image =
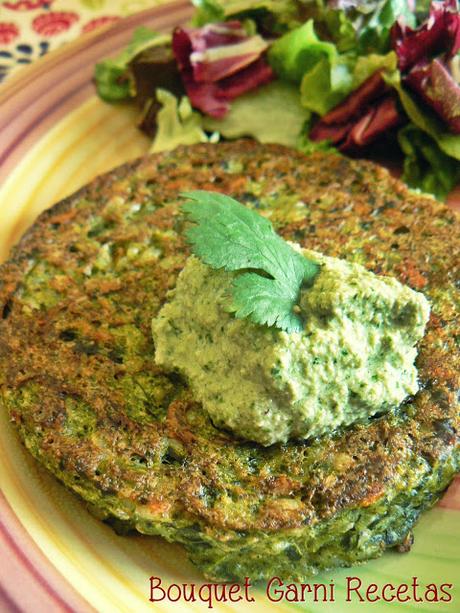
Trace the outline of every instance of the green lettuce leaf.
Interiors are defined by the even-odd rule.
[[[133,97],[134,93],[132,92],[131,81],[127,72],[129,62],[138,54],[145,49],[155,44],[163,44],[170,40],[170,36],[160,34],[143,26],[136,29],[129,44],[116,58],[110,58],[96,64],[94,77],[98,94],[102,99],[108,102],[119,102]]]
[[[360,56],[353,52],[340,53],[336,44],[322,40],[318,36],[314,28],[314,20],[308,20],[305,24],[291,31],[275,41],[268,53],[269,62],[278,76],[282,79],[301,83],[301,102],[309,110],[323,115],[338,104],[377,70],[395,71],[397,63],[397,57],[393,51],[383,55],[375,53]],[[345,27],[345,21],[341,24]]]
[[[304,76],[301,83],[301,103],[309,110],[317,113],[321,116],[325,114],[346,98],[346,96],[356,89],[377,70],[394,71],[397,64],[397,57],[393,51],[385,55],[372,54],[365,56],[354,57],[349,54],[338,54],[332,58],[324,58],[319,62],[308,72]]]
[[[336,10],[324,9],[317,18],[323,21],[332,40],[336,45],[339,52],[355,51],[357,46],[357,36],[353,24],[344,11],[340,10]]]
[[[360,85],[378,70],[382,70],[385,74],[395,72],[397,65],[397,57],[396,52],[392,51],[384,55],[371,53],[367,55],[359,56],[354,67],[353,74],[354,84],[352,89],[356,89]]]
[[[157,118],[157,130],[156,135],[150,150],[153,153],[171,150],[180,145],[190,145],[205,142],[216,142],[218,139],[218,135],[214,134],[210,137],[204,132],[202,124],[202,116],[197,112],[192,109],[189,99],[185,96],[179,101],[174,95],[167,91],[162,89],[157,89],[156,94],[157,100],[162,104],[162,108],[158,111]]]
[[[366,0],[366,2],[351,2],[347,0],[273,0],[191,0],[197,8],[194,18],[194,25],[200,26],[210,22],[220,21],[231,18],[243,19],[247,17],[254,19],[264,32],[282,33],[289,32],[305,23],[309,18],[313,19],[322,37],[334,43],[340,52],[352,50],[358,54],[372,52],[383,53],[389,50],[389,33],[392,25],[398,17],[402,17],[410,27],[416,27],[416,16],[412,8],[410,0]],[[416,12],[420,6],[426,4],[427,2],[416,2]]]
[[[193,25],[197,27],[201,27],[206,24],[215,22],[224,21],[225,17],[225,9],[220,3],[215,0],[192,0],[193,4],[197,9],[193,19]]]
[[[400,17],[404,19],[405,23],[411,27],[416,27],[416,18],[409,0],[368,0],[364,2],[350,2],[346,0],[335,0],[335,2],[329,2],[321,3],[321,8],[316,16],[316,23],[325,22],[330,35],[340,51],[353,50],[356,54],[377,53],[385,53],[390,50],[390,30],[395,21]]]
[[[353,82],[352,67],[354,62],[354,58],[338,56],[331,61],[328,57],[322,59],[308,72],[304,76],[301,83],[301,103],[308,109],[322,116],[342,101],[353,88]]]
[[[358,30],[358,42],[361,53],[367,53],[370,51],[376,51],[382,53],[388,50],[390,46],[390,31],[393,24],[398,18],[402,18],[408,26],[414,28],[416,24],[415,16],[408,0],[382,0],[374,2],[375,6],[369,17],[364,19],[364,23]],[[358,5],[357,11],[364,12]]]
[[[338,55],[336,47],[333,43],[320,40],[316,34],[314,28],[314,21],[311,19],[304,24],[279,38],[271,47],[268,53],[268,58],[271,65],[280,78],[296,82],[300,82],[305,73],[309,71],[322,60],[326,59],[333,61]]]
[[[338,155],[342,155],[328,140],[316,141],[310,140],[309,135],[310,130],[311,126],[311,122],[307,121],[304,126],[302,133],[298,140],[296,148],[300,151],[308,155],[319,151],[320,152],[334,153]]]
[[[402,86],[399,71],[395,71],[384,75],[387,82],[395,88],[398,93],[401,103],[406,113],[413,124],[431,137],[445,154],[457,160],[460,160],[460,135],[456,135],[448,131],[445,125],[427,106],[423,106]]]
[[[421,23],[423,21],[428,17],[429,11],[431,4],[431,0],[416,0],[415,5],[415,12],[417,20],[417,23]]]
[[[306,7],[311,6],[312,12],[316,12],[317,0],[303,0],[299,2],[292,0],[191,0],[197,9],[193,19],[193,24],[199,27],[207,23],[221,21],[229,19],[253,19],[266,30],[281,33],[301,24],[301,15],[304,21]]]
[[[214,119],[207,116],[203,118],[203,126],[208,131],[217,131],[226,138],[233,139],[248,136],[252,137],[262,143],[275,143],[293,147],[296,147],[303,125],[310,117],[310,112],[301,106],[298,88],[292,84],[281,81],[276,81],[243,95],[232,102],[231,108],[223,119]]]
[[[402,178],[409,186],[431,194],[441,200],[445,200],[447,196],[460,179],[460,162],[445,154],[431,137],[413,124],[409,124],[398,132],[398,141],[405,156],[404,163],[404,170]]]

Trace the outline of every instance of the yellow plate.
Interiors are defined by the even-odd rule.
[[[51,611],[177,611],[206,610],[206,604],[180,601],[149,603],[149,577],[160,577],[164,583],[201,583],[201,576],[187,560],[182,549],[156,538],[139,536],[117,537],[112,530],[90,516],[83,504],[37,464],[23,448],[3,411],[0,416],[0,481],[3,495],[0,499],[0,537],[4,559],[0,566],[0,610]],[[69,194],[98,174],[147,151],[149,142],[135,129],[134,112],[131,108],[107,106],[93,95],[91,76],[95,61],[123,46],[133,27],[142,23],[160,29],[168,29],[190,17],[190,7],[181,2],[123,20],[109,30],[89,36],[53,54],[21,73],[3,88],[0,103],[0,260],[5,258],[10,247],[43,209]],[[335,602],[314,602],[311,594],[298,604],[299,610],[341,613],[345,611],[459,611],[460,489],[457,482],[443,502],[424,516],[416,529],[415,546],[409,555],[388,554],[361,567],[330,572],[316,578],[315,582],[335,585]],[[416,576],[419,585],[453,583],[451,603],[361,603],[355,593],[351,603],[346,600],[347,577],[358,577],[365,586],[375,582],[381,589],[386,584],[411,583]],[[261,587],[253,592],[256,602],[216,604],[213,610],[257,613],[268,610],[284,611],[295,605],[285,601],[271,602]]]

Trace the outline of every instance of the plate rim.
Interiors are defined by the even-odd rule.
[[[140,11],[113,24],[108,25],[94,32],[88,33],[58,49],[54,50],[33,64],[24,68],[14,75],[0,87],[0,117],[3,107],[35,79],[39,79],[54,67],[66,61],[88,47],[133,27],[143,19],[153,19],[158,16],[166,15],[173,10],[183,9],[191,12],[192,8],[188,0],[176,0],[159,6]],[[56,611],[71,611],[76,609],[69,607],[67,595],[73,593],[76,601],[81,601],[78,608],[78,612],[93,611],[95,610],[50,561],[35,542],[22,524],[9,503],[4,496],[0,487],[0,537],[4,536],[2,522],[12,513],[18,524],[18,530],[12,535],[16,537],[16,548],[27,558],[29,544],[43,561],[43,568],[36,568],[43,583],[43,596],[47,593],[46,584],[50,584],[54,594]],[[22,611],[21,602],[12,592],[5,589],[5,584],[0,575],[0,609],[4,597],[7,611],[15,610],[11,605]],[[21,579],[21,589],[27,590],[27,580],[33,582],[33,576],[29,576],[30,570],[24,569]],[[46,601],[36,603],[34,610],[39,613],[43,610],[47,613],[50,609],[41,608],[49,604],[49,593]],[[20,540],[28,542],[27,549],[22,549],[17,544]],[[4,122],[0,121],[0,130]],[[41,569],[46,576],[41,576]]]
[[[79,50],[86,50],[88,46],[106,38],[108,33],[111,37],[121,31],[137,26],[139,21],[156,18],[175,10],[186,8],[192,13],[193,6],[189,0],[171,0],[163,4],[136,12],[126,17],[122,17],[114,23],[105,24],[95,30],[83,33],[74,39],[36,59],[33,63],[24,66],[5,80],[0,86],[0,109],[5,102],[30,82],[30,74],[46,72],[52,66],[59,64],[75,54]]]
[[[6,182],[13,169],[23,156],[52,125],[47,125],[44,131],[42,123],[46,124],[46,116],[40,115],[40,109],[61,105],[64,101],[82,102],[95,92],[92,80],[94,64],[89,72],[89,66],[85,64],[78,69],[78,59],[81,53],[94,56],[95,61],[114,54],[114,48],[121,48],[125,45],[133,28],[154,21],[159,21],[158,30],[169,30],[175,24],[185,23],[193,14],[194,9],[189,0],[175,0],[136,13],[95,31],[87,33],[57,49],[53,50],[32,64],[26,66],[0,86],[0,129],[4,134],[4,141],[0,150],[0,187]],[[59,72],[59,68],[70,63],[74,70],[57,75],[60,79],[43,87],[43,83],[51,72]],[[70,91],[66,82],[71,80],[76,84]],[[109,45],[115,39],[119,39],[120,45]],[[174,14],[174,24],[171,22],[170,14]],[[34,104],[30,107],[30,100],[34,100]],[[21,119],[25,125],[20,124]]]
[[[0,611],[16,612],[25,611],[25,594],[34,598],[33,609],[35,613],[47,613],[51,611],[89,613],[96,610],[73,586],[45,554],[24,526],[6,497],[0,483],[0,541],[3,553],[8,560],[7,564],[0,565]],[[173,0],[135,13],[91,32],[86,33],[58,48],[51,51],[30,65],[24,67],[0,85],[0,130],[4,130],[8,123],[8,117],[15,112],[14,103],[17,97],[30,97],[31,88],[51,72],[90,48],[111,40],[130,31],[144,22],[168,17],[173,12],[185,18],[174,20],[177,24],[182,23],[192,15],[194,9],[188,0]],[[49,127],[43,132],[38,131],[33,139],[20,149],[19,161],[49,131]],[[95,92],[90,78],[84,97],[80,100],[76,99],[73,109],[65,111],[64,117],[75,109]],[[0,171],[4,161],[10,157],[11,151],[7,145],[0,150]],[[0,188],[8,179],[11,172],[6,172],[0,179]]]

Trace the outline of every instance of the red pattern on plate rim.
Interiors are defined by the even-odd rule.
[[[0,22],[0,44],[8,44],[10,43],[19,36],[19,28],[13,23],[8,23]]]
[[[54,0],[19,0],[15,2],[3,2],[3,7],[11,10],[18,11],[27,11],[39,9],[44,7],[48,7]]]
[[[48,12],[50,13],[45,13],[38,16],[33,20],[32,25],[34,31],[45,37],[53,36],[69,30],[74,23],[79,20],[79,14],[72,12]]]
[[[116,22],[121,18],[118,16],[105,15],[107,16],[101,16],[97,18],[91,20],[85,24],[82,28],[82,33],[90,32],[100,27]]]

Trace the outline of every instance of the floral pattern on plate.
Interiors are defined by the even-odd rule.
[[[165,4],[168,0],[0,0],[0,82],[25,65],[29,64],[49,51],[86,33],[111,24],[128,15],[158,5]]]

